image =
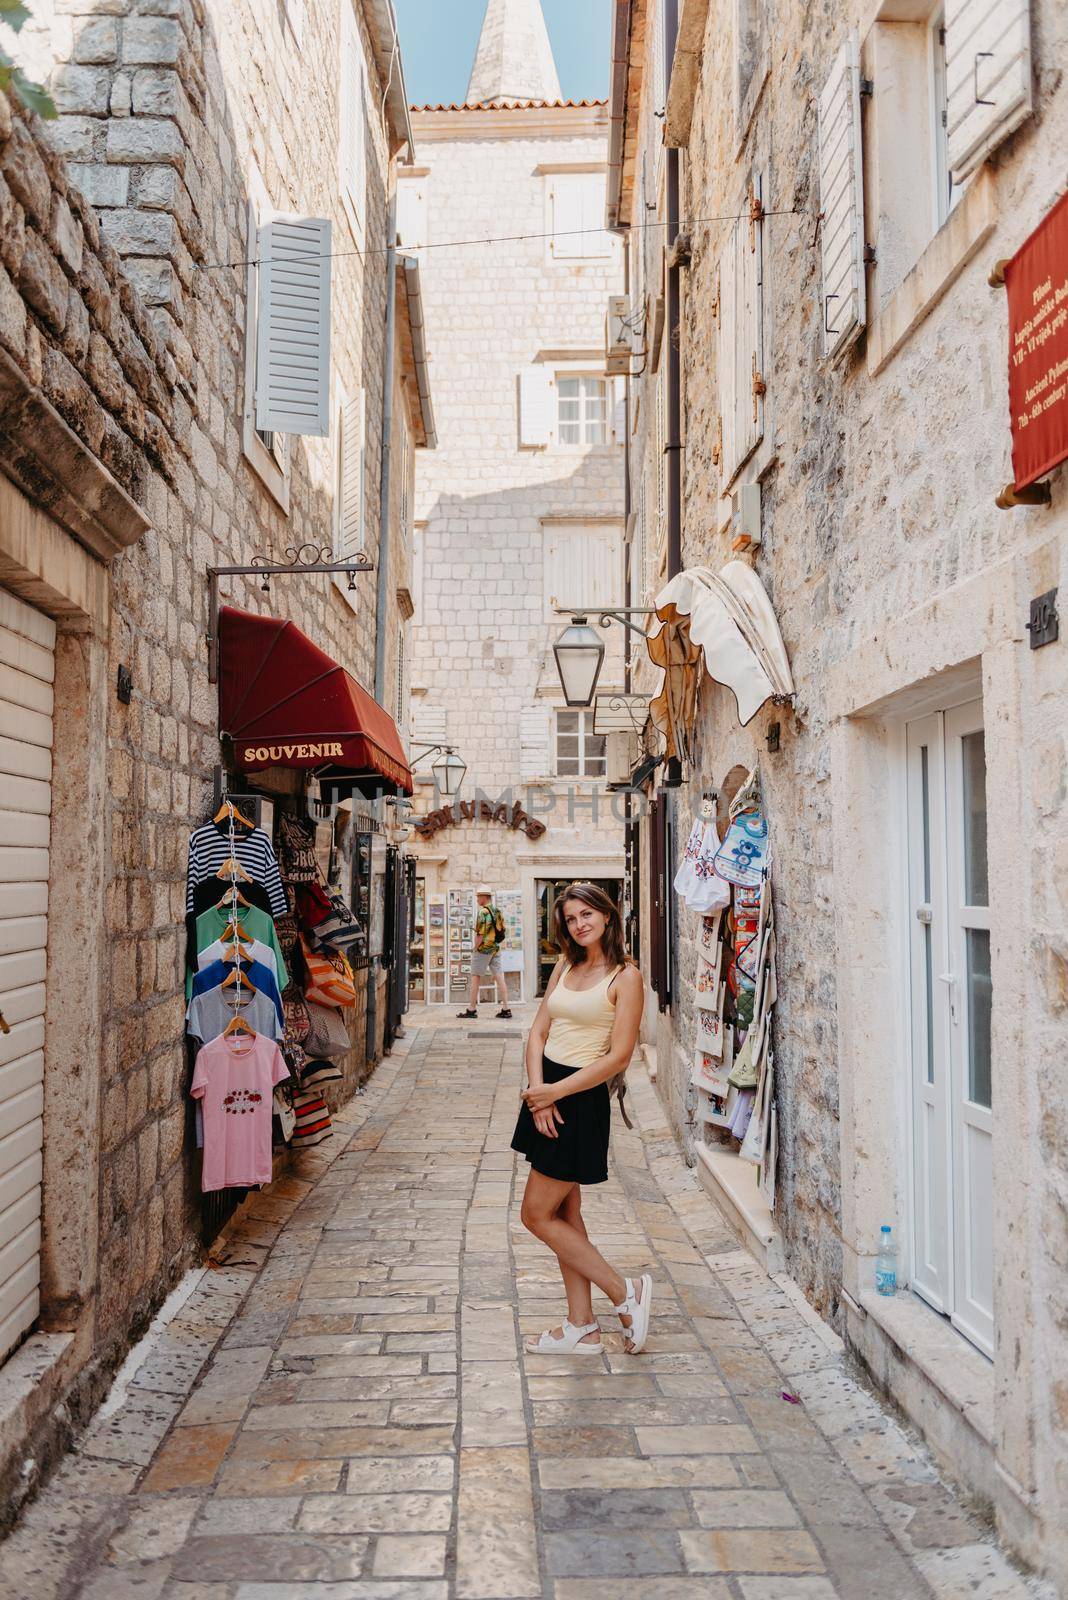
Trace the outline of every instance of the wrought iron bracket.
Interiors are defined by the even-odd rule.
[[[348,578],[348,589],[355,590],[355,574],[376,570],[374,565],[362,549],[344,561],[333,561],[331,548],[310,543],[285,549],[287,561],[283,563],[270,562],[264,557],[253,557],[249,565],[208,566],[207,571],[209,588],[208,675],[210,683],[218,683],[219,649],[219,606],[218,585],[221,578],[236,576],[261,576],[261,591],[269,593],[271,579],[278,576],[314,574],[345,574]]]
[[[655,615],[655,608],[637,607],[603,609],[597,606],[562,606],[558,605],[554,607],[556,614],[575,616],[596,614],[600,626],[607,627],[614,621],[625,628],[647,638],[646,630],[629,621],[628,617],[634,615],[650,616]]]

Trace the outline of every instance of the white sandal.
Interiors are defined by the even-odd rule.
[[[652,1280],[650,1274],[643,1274],[639,1280],[642,1291],[640,1300],[636,1297],[634,1282],[630,1278],[625,1279],[627,1293],[623,1302],[613,1308],[618,1315],[628,1315],[631,1319],[630,1325],[622,1328],[625,1340],[629,1341],[631,1348],[627,1353],[638,1354],[643,1349],[648,1336],[651,1310]]]
[[[529,1353],[540,1353],[578,1355],[601,1355],[604,1346],[600,1339],[593,1343],[582,1343],[588,1334],[600,1331],[597,1321],[581,1327],[573,1324],[565,1317],[561,1325],[562,1337],[558,1339],[553,1337],[551,1329],[545,1331],[535,1339],[531,1337],[524,1341],[524,1349]]]

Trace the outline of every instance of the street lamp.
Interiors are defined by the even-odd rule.
[[[442,747],[442,752],[432,764],[431,769],[439,792],[447,798],[451,798],[459,792],[468,767],[451,747]]]
[[[566,705],[576,707],[588,707],[592,702],[605,653],[604,645],[599,635],[589,624],[585,615],[574,615],[553,646],[557,667]]]

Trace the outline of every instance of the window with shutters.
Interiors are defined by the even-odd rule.
[[[557,442],[562,445],[586,447],[606,444],[608,440],[608,384],[603,377],[565,373],[557,373],[555,381],[557,400]]]
[[[340,0],[341,10],[339,80],[339,123],[338,136],[339,188],[357,246],[362,247],[365,229],[366,201],[366,72],[361,35],[352,0]]]
[[[560,709],[555,712],[555,770],[558,777],[604,777],[606,770],[606,736],[593,733],[594,711]]]
[[[736,220],[731,225],[719,266],[719,330],[717,368],[721,430],[721,475],[727,488],[763,438],[764,426],[763,325],[763,230],[760,175],[754,174],[747,192],[738,200]]]
[[[334,555],[338,562],[355,556],[364,549],[366,528],[366,392],[361,388],[353,398],[339,390],[335,419]],[[358,609],[359,589],[350,587],[348,577],[341,572],[333,577],[335,585],[354,611]],[[353,581],[359,583],[358,575]]]
[[[543,524],[543,591],[547,618],[554,621],[556,606],[614,607],[622,604],[623,574],[622,529],[617,522],[554,521]]]
[[[586,261],[603,261],[613,256],[617,245],[606,228],[605,213],[606,178],[603,172],[554,172],[547,175],[548,219],[548,252],[550,260],[572,264]]]
[[[283,511],[289,511],[289,482],[290,448],[288,436],[278,429],[257,427],[256,404],[258,377],[259,327],[261,303],[261,278],[258,262],[261,225],[271,216],[265,185],[254,167],[248,177],[250,197],[246,210],[247,261],[245,271],[246,298],[243,426],[242,445],[244,456]]]
[[[396,689],[394,714],[398,727],[403,733],[407,722],[407,704],[408,694],[407,671],[407,626],[402,623],[398,629],[397,640]]]
[[[824,356],[834,357],[847,350],[866,323],[866,273],[864,254],[863,168],[861,144],[859,47],[857,35],[852,32],[839,49],[818,103],[822,287],[821,321]]]
[[[425,246],[429,241],[428,214],[428,175],[424,172],[417,175],[407,176],[402,173],[398,174],[396,194],[396,227],[398,244],[412,254],[419,255],[419,246]]]
[[[550,776],[553,762],[551,747],[552,727],[552,709],[546,704],[540,702],[522,709],[520,713],[520,778],[523,783],[532,783],[544,780]]]

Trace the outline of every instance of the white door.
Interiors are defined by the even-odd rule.
[[[0,589],[0,1010],[9,1031],[0,1031],[0,1360],[35,1321],[39,1307],[44,1031],[55,624],[51,620]]]
[[[988,1355],[993,1352],[991,982],[984,739],[981,700],[910,722],[907,731],[910,942],[911,946],[913,1148],[912,1286]]]

